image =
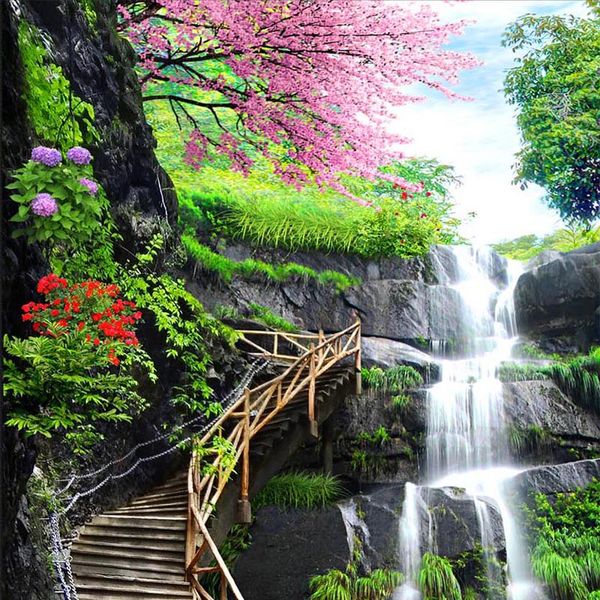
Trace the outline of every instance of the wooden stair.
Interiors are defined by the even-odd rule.
[[[196,443],[200,446],[208,443],[213,435],[225,436],[236,450],[236,463],[223,468],[218,454],[213,461],[218,476],[201,473],[195,448],[188,468],[126,505],[96,516],[81,529],[71,548],[71,563],[79,600],[215,600],[202,586],[203,573],[220,572],[220,599],[244,600],[221,556],[216,542],[222,541],[235,519],[248,524],[250,511],[243,510],[234,517],[230,500],[239,497],[242,508],[249,508],[249,500],[285,462],[285,451],[295,451],[308,436],[318,436],[318,425],[331,414],[333,394],[355,376],[360,387],[360,321],[346,330],[326,338],[322,332],[317,335],[295,335],[276,332],[244,332],[249,335],[272,336],[272,351],[245,337],[244,342],[263,356],[268,356],[278,372],[240,398],[212,423],[211,428]],[[306,351],[299,356],[281,354],[286,345]],[[210,518],[218,503],[217,516]],[[238,462],[237,476],[231,477]],[[254,481],[250,492],[250,472]],[[229,489],[231,498],[224,494],[225,488]],[[216,561],[217,566],[209,566],[211,559]]]
[[[71,562],[79,600],[147,600],[192,599],[190,586],[185,577],[185,548],[187,517],[187,472],[182,472],[123,507],[98,515],[82,528],[71,549]]]

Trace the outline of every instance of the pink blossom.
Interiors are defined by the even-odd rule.
[[[55,199],[49,193],[40,193],[31,201],[31,210],[36,216],[49,217],[55,214],[58,210],[58,205]]]

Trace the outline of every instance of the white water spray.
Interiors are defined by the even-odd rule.
[[[459,349],[467,356],[456,359],[442,359],[441,364],[441,381],[429,389],[427,395],[427,478],[429,487],[462,487],[472,496],[477,515],[488,576],[492,584],[501,581],[502,575],[495,560],[493,533],[488,505],[489,498],[496,505],[503,520],[510,583],[507,596],[512,600],[532,600],[540,597],[529,571],[527,553],[516,521],[505,499],[505,483],[520,470],[510,466],[503,405],[502,385],[496,375],[500,362],[509,359],[517,333],[513,297],[514,288],[521,271],[520,265],[510,262],[507,269],[508,285],[501,290],[495,281],[497,263],[489,250],[466,247],[453,248],[457,272],[451,294],[458,292],[462,306],[460,328],[465,334]],[[394,600],[411,600],[421,598],[415,584],[424,536],[416,521],[422,522],[414,511],[419,507],[414,493],[420,489],[408,483],[401,524],[400,545],[403,566],[409,583],[396,590]],[[446,284],[453,280],[447,273],[438,278]],[[438,323],[445,323],[446,316],[438,313],[435,317]],[[441,285],[437,295],[444,294]]]

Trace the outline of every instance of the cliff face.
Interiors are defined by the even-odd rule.
[[[16,208],[8,201],[5,187],[12,171],[28,160],[32,147],[39,143],[28,121],[28,108],[24,100],[24,72],[18,38],[20,23],[25,20],[41,34],[52,62],[61,67],[75,95],[93,106],[99,142],[89,147],[94,157],[94,174],[106,191],[116,223],[128,249],[136,250],[156,231],[167,232],[176,221],[177,202],[171,183],[154,156],[154,139],[144,117],[140,89],[133,68],[134,56],[131,47],[117,35],[115,24],[115,3],[110,0],[94,3],[96,21],[92,23],[84,16],[81,3],[74,0],[21,0],[0,3],[2,35],[2,188],[3,196],[2,233],[2,329],[6,334],[22,334],[22,325],[15,316],[20,314],[20,306],[31,299],[36,280],[48,272],[48,265],[37,247],[28,245],[24,241],[11,239],[9,220]],[[31,525],[24,495],[27,482],[35,464],[36,449],[31,439],[24,439],[8,428],[3,438],[2,482],[3,512],[1,539],[4,560],[1,581],[3,598],[30,600],[53,597],[53,583],[48,579],[46,566],[31,545]]]

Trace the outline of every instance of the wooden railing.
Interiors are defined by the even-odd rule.
[[[351,356],[356,376],[357,392],[360,392],[361,344],[361,327],[358,321],[349,328],[333,335],[317,334],[293,334],[265,331],[240,331],[242,343],[251,347],[250,354],[264,356],[289,364],[281,374],[252,389],[246,389],[243,396],[218,418],[211,428],[194,445],[188,473],[188,518],[186,552],[186,572],[196,598],[215,600],[201,584],[202,577],[208,573],[220,573],[220,600],[228,600],[228,589],[236,600],[244,599],[208,531],[208,522],[234,469],[241,464],[240,478],[241,490],[238,502],[238,522],[249,523],[252,517],[249,498],[250,476],[250,450],[253,438],[257,435],[302,392],[307,391],[306,409],[311,433],[315,438],[318,434],[315,396],[319,378],[335,365]],[[215,566],[205,565],[210,554],[214,558]]]

